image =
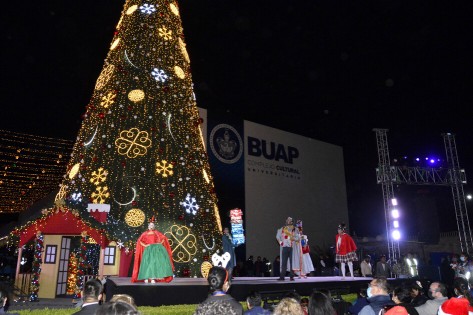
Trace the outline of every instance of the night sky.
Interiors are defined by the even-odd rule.
[[[470,30],[473,24],[467,1],[394,1],[388,0],[348,1],[305,1],[191,0],[179,2],[198,106],[214,112],[228,113],[247,120],[342,146],[344,151],[350,227],[356,234],[373,236],[384,232],[384,213],[381,188],[376,182],[375,170],[378,160],[374,128],[389,128],[388,137],[391,158],[412,160],[416,157],[445,157],[442,132],[455,133],[460,163],[469,175],[473,167],[472,103],[473,43]],[[1,129],[59,138],[74,139],[80,129],[81,117],[90,98],[111,42],[124,2],[116,0],[48,1],[27,1],[20,2],[4,2],[0,13],[1,63]],[[447,232],[456,228],[450,188],[398,186],[395,191],[405,208],[408,233],[414,235],[419,218],[416,214],[419,196],[430,196],[437,211],[443,215],[439,230]]]

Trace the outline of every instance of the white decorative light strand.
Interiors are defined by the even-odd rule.
[[[212,250],[214,249],[216,244],[215,242],[215,238],[213,236],[212,239],[213,244],[212,247],[209,247],[206,243],[205,239],[203,235],[201,235],[202,241],[203,239],[204,246],[205,246],[207,250]]]

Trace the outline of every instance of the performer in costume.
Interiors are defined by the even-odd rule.
[[[172,252],[167,237],[155,229],[154,215],[148,226],[148,230],[142,233],[142,235],[137,239],[133,272],[131,281],[134,282],[143,281],[147,283],[164,282],[169,282],[173,280],[173,275],[174,267],[172,259]]]
[[[230,276],[230,280],[232,277],[232,273],[233,269],[236,265],[235,248],[236,247],[234,243],[228,227],[225,227],[223,231],[222,240],[223,248],[223,252],[228,252],[231,256],[230,260],[229,261],[226,266],[227,271]]]
[[[302,229],[302,221],[297,219],[293,234],[294,235],[292,245],[292,269],[293,273],[297,275],[301,278],[301,276],[305,276],[306,273],[303,269],[303,256],[301,243]]]
[[[357,248],[353,240],[350,235],[346,234],[346,225],[343,223],[338,226],[338,233],[336,236],[336,263],[340,263],[340,268],[342,272],[342,280],[345,279],[345,265],[347,262],[349,267],[350,273],[352,278],[354,278],[353,267],[353,261],[357,261],[358,259],[355,251]]]
[[[308,244],[308,240],[307,235],[302,235],[301,239],[302,253],[303,258],[302,269],[304,273],[304,278],[307,278],[307,274],[311,272],[315,271],[315,269],[313,265],[312,260],[310,256],[310,248]]]
[[[294,240],[294,230],[293,221],[291,217],[286,218],[286,225],[277,230],[276,238],[280,246],[280,258],[281,256],[280,265],[280,276],[277,280],[284,280],[287,269],[287,265],[288,259],[290,264],[290,280],[294,282],[294,275],[292,269],[292,243]]]

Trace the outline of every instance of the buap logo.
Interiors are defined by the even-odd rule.
[[[220,161],[227,164],[232,164],[237,162],[241,158],[243,151],[243,145],[241,137],[235,128],[227,124],[219,124],[213,128],[210,134],[210,146],[213,153],[217,158]]]

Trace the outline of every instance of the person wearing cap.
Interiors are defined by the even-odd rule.
[[[155,229],[154,216],[152,217],[149,223],[147,231],[143,232],[137,241],[132,278],[131,281],[134,282],[144,281],[145,283],[168,282],[172,281],[174,268],[172,257],[172,252],[167,237]]]
[[[380,277],[389,278],[391,273],[391,270],[389,265],[386,261],[386,257],[385,255],[381,255],[380,258],[380,260],[376,263],[375,274],[376,277]]]
[[[438,282],[434,282],[430,284],[428,295],[431,300],[425,301],[427,302],[415,308],[420,315],[437,315],[439,308],[444,302],[448,300],[448,292],[446,287],[444,283]]]
[[[370,262],[371,260],[371,256],[369,255],[365,255],[363,260],[360,264],[360,268],[362,276],[365,277],[372,277],[372,266]]]
[[[467,315],[473,311],[473,298],[470,292],[468,281],[464,278],[457,277],[454,281],[453,287],[455,296],[449,299],[442,304],[439,309],[437,314],[444,315]]]
[[[356,253],[357,248],[353,240],[350,235],[346,233],[346,225],[343,223],[338,226],[338,232],[336,236],[336,263],[340,263],[340,268],[342,272],[342,280],[345,279],[345,264],[347,263],[350,271],[351,277],[354,278],[353,267],[353,262],[358,260]]]
[[[280,265],[280,276],[277,280],[285,280],[285,276],[287,269],[288,271],[287,264],[289,259],[290,267],[290,280],[294,282],[294,278],[292,262],[292,245],[295,240],[293,220],[290,216],[286,220],[286,225],[282,227],[277,230],[276,238],[280,246],[280,258],[281,256]]]
[[[464,298],[462,298],[452,297],[443,303],[440,307],[437,314],[440,315],[467,315],[472,311],[468,311],[472,308],[471,307],[468,300]]]

